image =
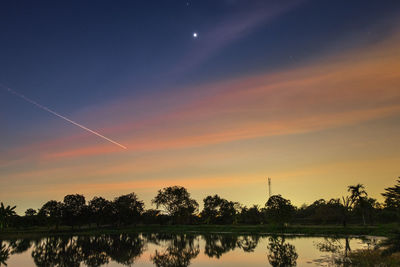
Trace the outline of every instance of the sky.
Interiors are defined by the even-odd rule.
[[[363,183],[370,196],[381,201],[384,188],[393,185],[400,171],[400,1],[346,1],[292,0],[288,1],[240,0],[140,0],[136,1],[1,1],[0,7],[0,201],[15,206],[21,215],[27,208],[39,208],[49,199],[62,200],[66,194],[83,193],[89,201],[94,195],[112,199],[120,195],[134,192],[152,209],[151,200],[161,188],[174,185],[185,186],[199,203],[208,195],[216,194],[244,205],[264,205],[268,197],[267,177],[272,177],[272,193],[289,198],[295,205],[344,196],[348,185]],[[109,139],[114,143],[67,121],[50,110]]]

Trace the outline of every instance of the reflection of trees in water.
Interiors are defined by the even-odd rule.
[[[111,243],[108,247],[109,249],[108,253],[112,260],[125,265],[132,265],[137,258],[144,252],[144,248],[145,244],[144,240],[137,235],[130,235],[122,234],[124,235],[114,236],[111,239]]]
[[[32,248],[31,254],[36,266],[77,266],[83,265],[94,267],[105,265],[113,261],[130,267],[143,253],[148,242],[158,246],[149,259],[158,267],[178,267],[189,266],[192,260],[197,257],[200,251],[200,236],[196,235],[152,233],[154,234],[131,234],[67,237],[63,236],[49,237],[39,240],[12,240],[5,243],[0,243],[0,263],[5,263],[11,254],[20,253]],[[247,252],[254,252],[262,236],[254,235],[240,236],[225,234],[209,234],[202,236],[205,242],[204,253],[211,258],[219,258],[224,254],[237,248]],[[298,257],[294,246],[285,242],[284,237],[270,237],[268,247],[268,260],[272,266],[294,266]]]
[[[12,254],[19,254],[24,252],[28,250],[32,245],[32,241],[27,239],[16,239],[18,240],[13,240],[9,241],[9,246],[12,250]]]
[[[8,241],[8,244],[4,244],[6,243],[1,240],[0,241],[0,266],[3,265],[7,266],[6,261],[9,259],[10,255],[22,253],[26,251],[31,247],[32,243],[30,240],[24,239],[19,239],[17,240],[12,240]]]
[[[100,266],[106,264],[111,260],[115,261],[121,264],[131,266],[135,261],[144,251],[144,240],[138,235],[132,235],[120,234],[122,235],[108,236],[103,235],[91,237],[90,236],[72,237],[49,237],[37,243],[32,252],[32,256],[37,266],[79,266],[82,262],[88,266]]]
[[[315,247],[321,252],[325,252],[336,253],[340,252],[343,247],[343,246],[338,238],[324,238],[324,241],[315,243]]]
[[[32,256],[36,265],[39,266],[79,266],[82,259],[82,255],[80,250],[77,244],[77,238],[48,237],[37,244],[32,252]]]
[[[285,243],[285,239],[282,235],[282,237],[278,237],[274,236],[276,237],[270,237],[269,239],[268,250],[268,260],[271,265],[275,267],[294,266],[296,266],[298,255],[296,252],[295,246],[291,244],[287,243]]]
[[[196,238],[195,236],[182,234],[178,235],[158,234],[153,234],[148,236],[148,241],[160,244],[159,242],[162,241],[166,242],[166,249],[160,253],[157,249],[151,257],[151,259],[157,267],[182,267],[189,266],[192,259],[198,256],[200,250],[198,242],[194,242]]]
[[[337,265],[345,265],[348,261],[348,254],[351,250],[349,237],[344,237],[344,246],[342,242],[343,239],[336,238],[330,237],[326,237],[323,241],[314,243],[315,247],[321,252],[328,253],[330,254],[323,256],[320,258],[313,261],[321,265],[325,264],[332,265],[330,264]]]
[[[78,238],[78,244],[82,250],[82,259],[86,265],[95,267],[100,266],[104,264],[108,264],[110,260],[109,251],[109,247],[111,242],[110,239],[111,237],[104,235],[94,236],[90,237],[90,236],[86,237]]]
[[[246,252],[254,252],[254,251],[258,244],[260,237],[261,236],[253,235],[251,236],[242,236],[238,238],[238,242],[237,243],[238,247],[242,249]]]
[[[212,257],[220,258],[222,254],[226,253],[231,250],[235,249],[237,245],[237,236],[229,235],[220,235],[214,234],[216,235],[208,235],[204,236],[205,241],[205,245],[204,252],[207,256]]]
[[[0,241],[0,267],[3,263],[3,265],[7,265],[6,262],[9,259],[11,252],[10,248],[6,244],[5,245],[1,239]]]
[[[223,254],[235,249],[237,247],[242,249],[246,252],[253,252],[259,242],[260,236],[239,236],[223,234],[213,234],[204,236],[205,244],[205,252],[204,252],[207,256],[212,257],[220,258]]]

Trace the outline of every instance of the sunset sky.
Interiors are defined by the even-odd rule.
[[[29,207],[38,208],[50,199],[61,200],[65,194],[76,193],[84,194],[87,200],[99,195],[110,199],[133,191],[152,209],[151,200],[162,186],[184,185],[200,204],[205,196],[218,193],[222,197],[248,205],[264,205],[268,196],[266,176],[272,177],[272,192],[290,199],[296,205],[345,195],[347,186],[358,183],[364,184],[370,196],[382,200],[380,193],[400,176],[400,1],[316,1],[180,0],[133,1],[1,1],[0,7],[0,200],[8,205],[16,205],[20,215]],[[36,106],[10,92],[7,87],[70,119],[127,147],[123,149]]]

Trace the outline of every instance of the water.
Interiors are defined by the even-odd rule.
[[[375,243],[379,242],[379,238],[374,237],[358,238],[338,238],[249,235],[213,234],[203,235],[189,234],[123,234],[119,235],[78,236],[66,237],[50,237],[38,239],[28,239],[6,240],[0,241],[0,265],[5,264],[10,267],[19,266],[154,266],[162,267],[185,266],[201,267],[208,266],[293,266],[334,266],[337,259],[341,259],[349,250],[364,249],[372,248]]]

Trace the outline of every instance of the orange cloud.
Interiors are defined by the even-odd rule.
[[[125,120],[119,124],[124,126],[114,128],[116,134],[123,136],[122,141],[131,151],[137,152],[187,148],[265,136],[293,134],[326,129],[399,114],[400,93],[399,89],[400,83],[400,58],[398,37],[391,39],[360,51],[352,51],[328,60],[312,62],[305,66],[286,71],[241,78],[229,81],[205,85],[197,89],[208,93],[199,98],[195,98],[165,113],[158,114],[143,121],[137,120],[133,123]],[[84,144],[80,142],[70,149],[60,148],[61,151],[52,151],[46,154],[46,158],[63,158],[93,156],[120,152],[105,145],[80,148]],[[108,132],[114,131],[112,125]]]

